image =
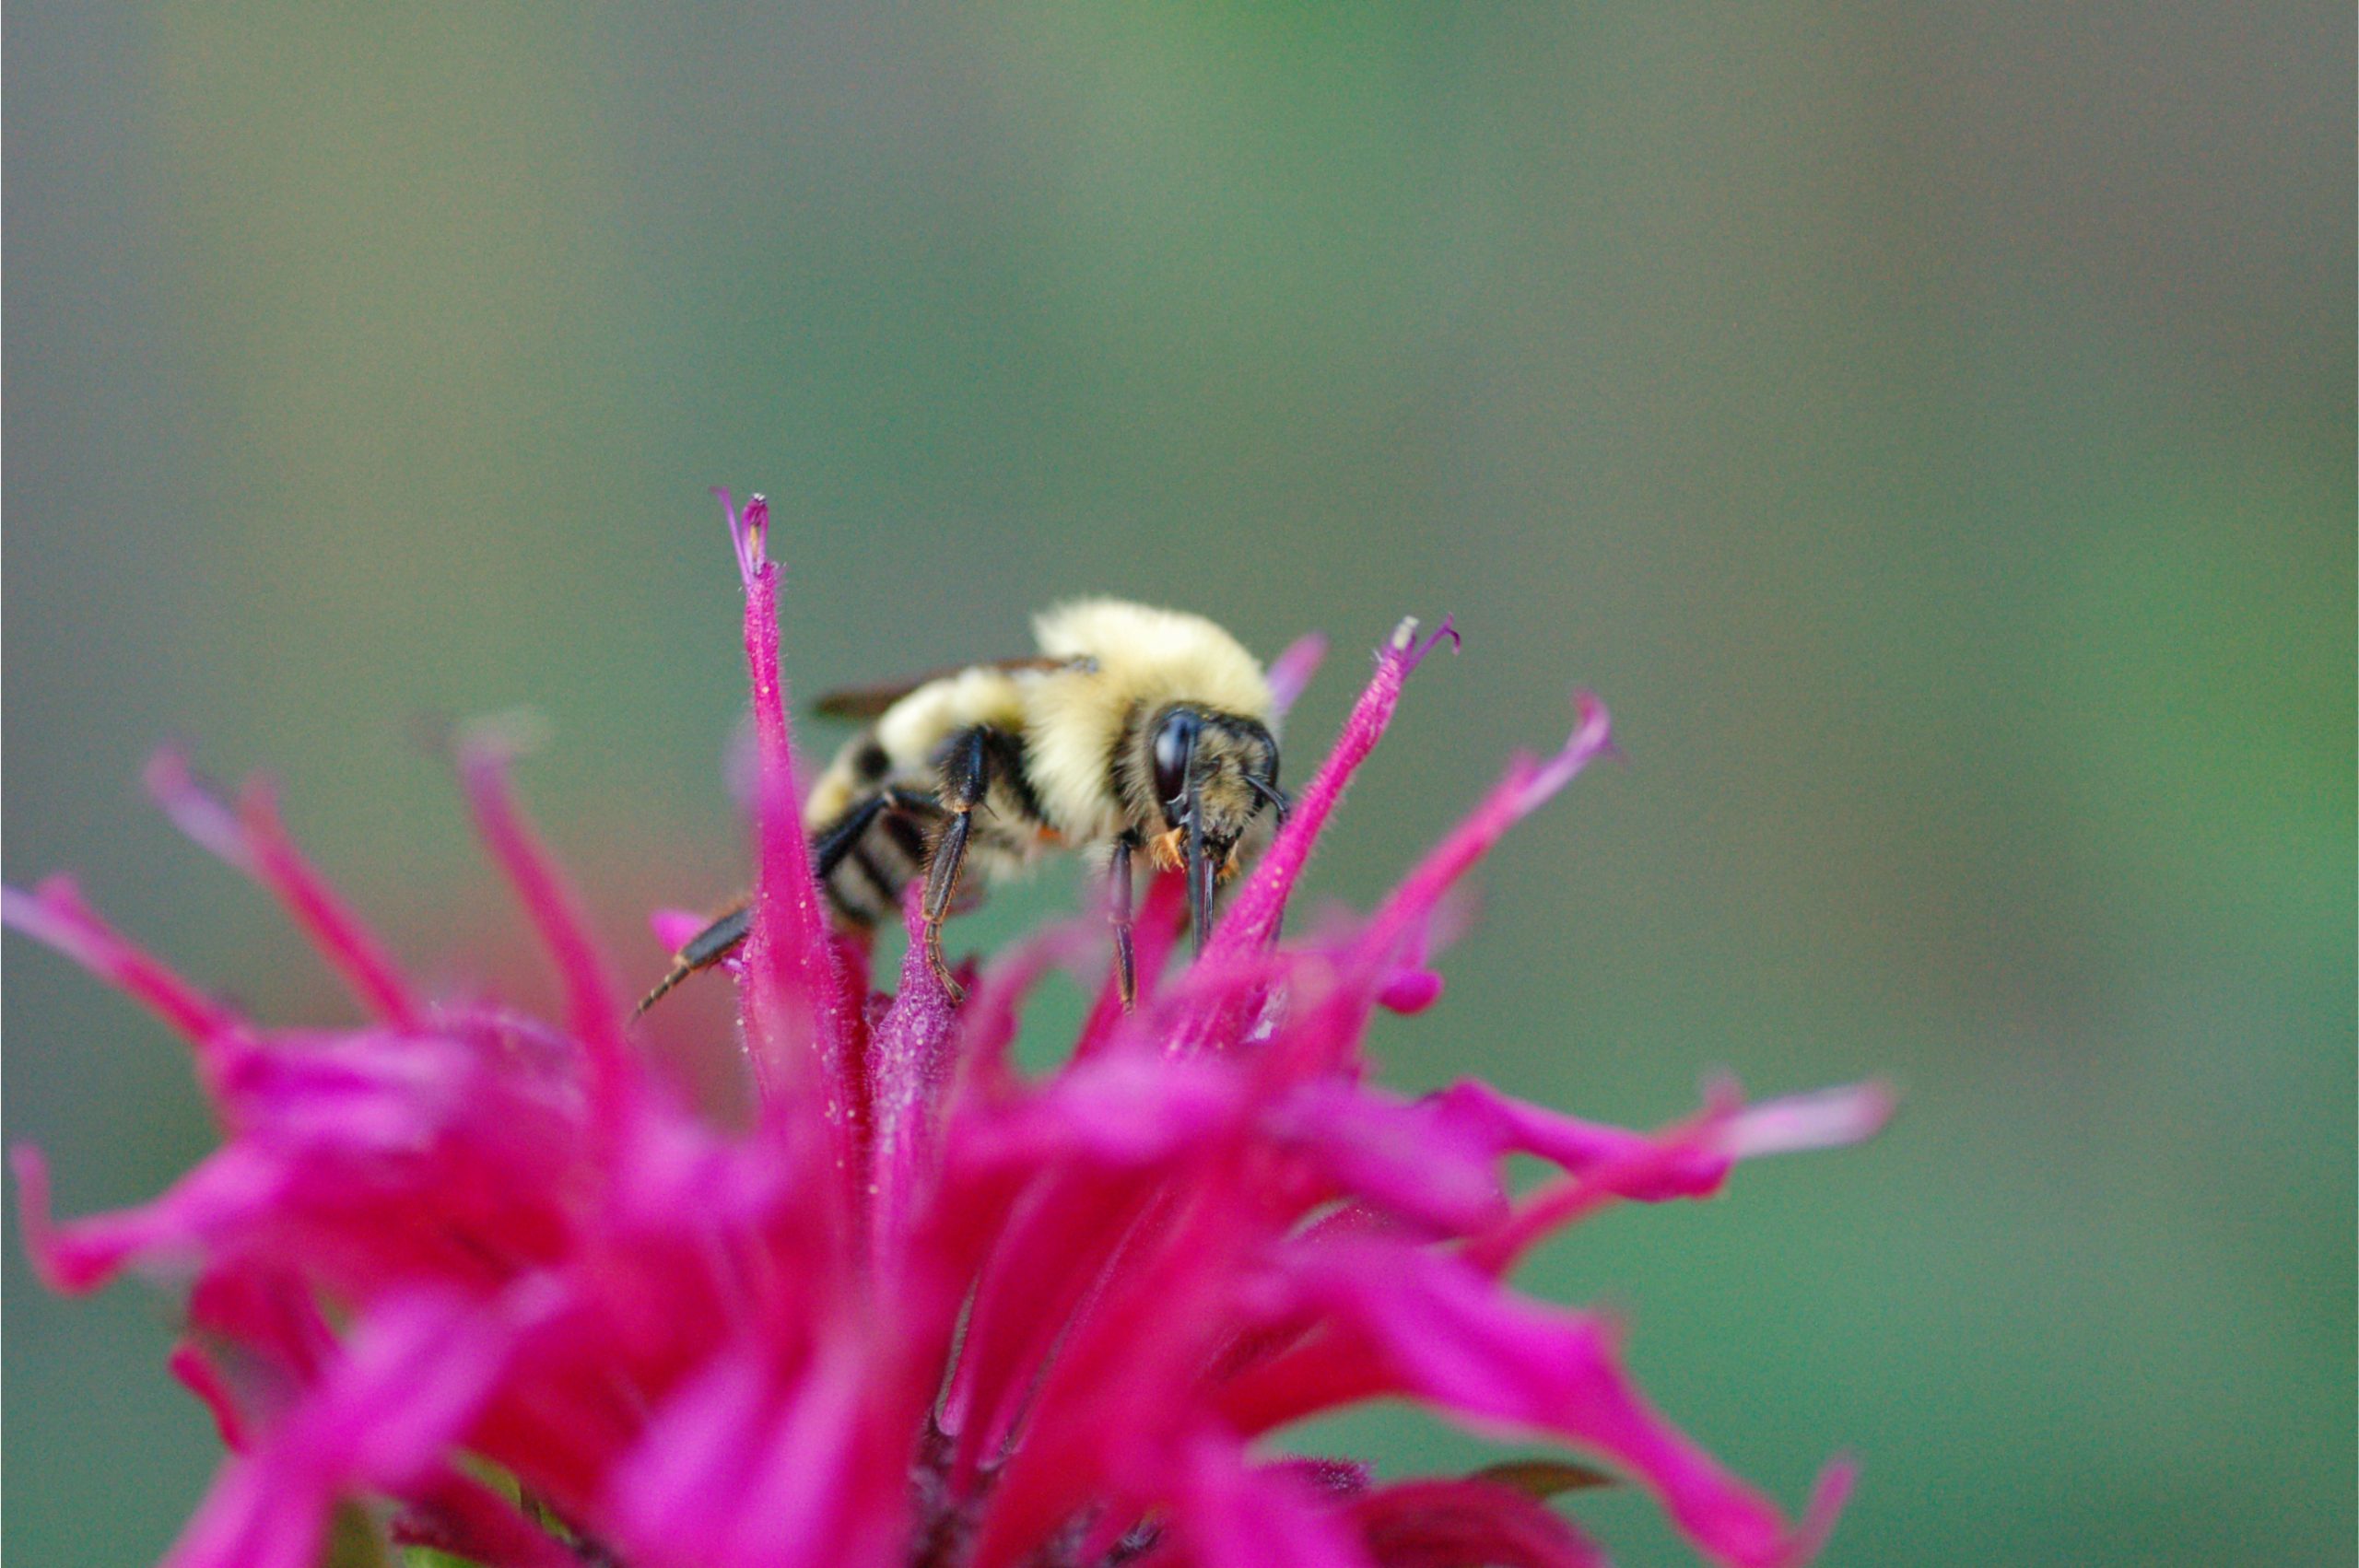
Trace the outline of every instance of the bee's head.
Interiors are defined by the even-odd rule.
[[[1283,821],[1288,801],[1278,786],[1279,750],[1267,727],[1257,720],[1180,703],[1156,711],[1144,731],[1147,770],[1167,832],[1156,842],[1160,860],[1186,869],[1195,940],[1200,952],[1206,934],[1215,882],[1237,870],[1238,847],[1267,809],[1270,822]]]

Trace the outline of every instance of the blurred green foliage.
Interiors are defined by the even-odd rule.
[[[1320,897],[1368,899],[1518,746],[1551,743],[1576,678],[1613,702],[1626,755],[1512,841],[1438,1009],[1381,1036],[1391,1075],[1414,1087],[1475,1071],[1538,1098],[1640,1123],[1677,1114],[1715,1065],[1766,1091],[1888,1073],[1907,1109],[1876,1147],[1748,1171],[1721,1203],[1616,1215],[1543,1255],[1529,1282],[1627,1313],[1636,1363],[1668,1410],[1788,1499],[1838,1448],[1866,1469],[1828,1563],[2350,1562],[2353,1531],[2353,20],[2348,6],[11,6],[6,17],[6,839],[12,881],[73,866],[122,923],[276,1020],[337,1005],[256,901],[141,811],[133,780],[150,744],[182,731],[220,770],[281,769],[298,828],[406,946],[451,982],[526,970],[415,720],[532,703],[559,728],[526,785],[640,968],[658,963],[637,912],[729,892],[739,845],[719,762],[739,703],[731,573],[707,484],[769,490],[791,568],[788,657],[803,690],[1021,648],[1027,611],[1062,593],[1106,590],[1211,612],[1265,652],[1318,626],[1340,649],[1292,729],[1297,774],[1332,732],[1367,646],[1402,612],[1458,614],[1466,653],[1429,666],[1316,872]],[[207,1424],[161,1372],[171,1304],[133,1286],[69,1305],[31,1284],[12,1228],[6,1246],[8,1548],[26,1563],[138,1562],[168,1542],[213,1461]],[[8,949],[6,1135],[47,1147],[69,1212],[150,1194],[209,1143],[197,1097],[161,1033],[43,954]],[[1402,1470],[1476,1464],[1489,1450],[1399,1410],[1305,1434]],[[1631,1562],[1674,1556],[1642,1505],[1581,1500]],[[976,919],[986,939],[1070,898],[1055,875]],[[684,1059],[718,1015],[688,1002],[666,1027]]]

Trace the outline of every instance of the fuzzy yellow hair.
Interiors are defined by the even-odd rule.
[[[1043,654],[1074,661],[1072,667],[1038,675],[1027,694],[1027,744],[1030,778],[1049,815],[1073,838],[1085,841],[1110,837],[1123,825],[1107,779],[1126,721],[1173,702],[1183,701],[1271,724],[1274,702],[1260,663],[1221,626],[1201,616],[1107,598],[1065,603],[1034,618],[1035,635]]]

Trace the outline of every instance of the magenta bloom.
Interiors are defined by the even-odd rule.
[[[150,781],[182,826],[280,900],[370,1015],[351,1030],[267,1029],[206,996],[105,926],[63,877],[6,896],[6,919],[156,1011],[189,1041],[225,1144],[151,1204],[55,1225],[38,1155],[16,1152],[29,1243],[50,1283],[86,1292],[128,1269],[188,1284],[187,1329],[171,1366],[217,1417],[230,1457],[169,1561],[179,1568],[311,1568],[339,1508],[359,1503],[400,1540],[500,1568],[854,1567],[1574,1568],[1602,1558],[1537,1495],[1563,1468],[1377,1484],[1360,1466],[1284,1458],[1264,1441],[1299,1420],[1372,1398],[1408,1398],[1484,1433],[1563,1445],[1651,1495],[1706,1559],[1749,1568],[1803,1562],[1829,1529],[1849,1476],[1831,1466],[1796,1523],[1655,1413],[1621,1368],[1611,1324],[1515,1293],[1505,1279],[1533,1243],[1610,1204],[1710,1195],[1742,1157],[1864,1138],[1888,1109],[1872,1086],[1745,1106],[1729,1091],[1672,1129],[1643,1134],[1571,1118],[1472,1082],[1413,1101],[1367,1084],[1359,1042],[1376,1007],[1414,1012],[1438,990],[1425,960],[1442,898],[1496,841],[1606,747],[1604,710],[1587,696],[1563,751],[1520,761],[1373,914],[1308,941],[1275,941],[1289,889],[1430,641],[1390,643],[1335,747],[1193,965],[1171,966],[1181,901],[1167,878],[1141,915],[1138,1010],[1126,1015],[1107,983],[1065,1065],[1038,1082],[1015,1071],[1009,1049],[1030,990],[1055,968],[1107,963],[1096,921],[1053,929],[990,963],[955,1007],[914,947],[891,998],[867,991],[865,956],[825,921],[800,822],[761,502],[730,517],[743,573],[758,755],[758,860],[751,936],[735,968],[743,1039],[761,1111],[743,1133],[703,1120],[632,1047],[620,990],[510,787],[497,740],[463,743],[460,766],[479,829],[564,980],[562,1022],[425,996],[287,838],[266,791],[217,802],[168,753]],[[1500,1175],[1507,1154],[1538,1155],[1559,1174],[1516,1198]]]

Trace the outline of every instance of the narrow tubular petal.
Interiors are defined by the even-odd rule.
[[[162,811],[186,836],[269,891],[320,954],[343,977],[361,1006],[373,1014],[407,1027],[420,1017],[410,989],[386,947],[300,852],[284,827],[271,786],[262,778],[250,780],[238,811],[232,812],[194,773],[180,747],[165,746],[153,755],[146,771],[147,788]]]
[[[249,784],[241,802],[241,818],[258,875],[325,960],[342,976],[362,1008],[402,1027],[417,1027],[421,1016],[411,988],[383,942],[300,853],[283,825],[273,791],[266,780],[257,779]]]
[[[0,922],[60,953],[152,1012],[189,1041],[208,1081],[223,1068],[225,1057],[240,1044],[244,1028],[239,1016],[117,933],[84,902],[73,879],[60,874],[44,880],[30,894],[13,887],[0,888]]]
[[[1344,1338],[1329,1341],[1321,1363],[1333,1369],[1324,1388],[1313,1383],[1262,1410],[1245,1429],[1256,1431],[1269,1414],[1296,1419],[1325,1405],[1338,1392],[1406,1394],[1483,1426],[1551,1433],[1610,1459],[1657,1494],[1668,1515],[1707,1556],[1739,1568],[1780,1568],[1807,1544],[1767,1501],[1731,1475],[1648,1405],[1622,1367],[1602,1323],[1513,1295],[1472,1267],[1446,1254],[1375,1239],[1335,1242],[1297,1261],[1297,1279],[1333,1313]],[[1273,1392],[1302,1381],[1289,1356],[1243,1379]],[[1367,1372],[1334,1375],[1363,1358]]]
[[[1885,1084],[1873,1082],[1838,1087],[1764,1102],[1738,1112],[1717,1140],[1719,1147],[1733,1159],[1837,1147],[1867,1141],[1881,1131],[1895,1109],[1896,1098]]]
[[[854,1036],[812,868],[798,802],[793,742],[780,665],[776,594],[778,568],[767,559],[768,506],[757,496],[740,515],[724,491],[718,491],[736,542],[745,593],[744,642],[751,685],[757,767],[757,810],[759,863],[745,962],[745,996],[752,1064],[767,1114],[776,1117],[794,1115],[816,1099],[849,1144]],[[816,1066],[820,1086],[816,1095],[805,1094]]]
[[[1573,1117],[1508,1096],[1483,1081],[1462,1080],[1435,1097],[1441,1117],[1484,1139],[1497,1152],[1524,1153],[1545,1159],[1574,1176],[1608,1168],[1619,1173],[1612,1186],[1618,1196],[1649,1201],[1710,1195],[1724,1185],[1732,1157],[1690,1141],[1671,1141]]]
[[[970,1568],[1011,1568],[1116,1479],[1148,1462],[1160,1438],[1185,1431],[1194,1413],[1189,1392],[1228,1333],[1240,1291],[1266,1241],[1255,1202],[1221,1182],[1198,1185],[1180,1206],[1154,1212],[1117,1234],[1124,1267],[1098,1284],[1041,1370],[1023,1433],[989,1495]],[[1236,1170],[1238,1162],[1226,1158],[1206,1163],[1209,1171]]]
[[[732,1541],[722,1563],[751,1568],[891,1568],[907,1534],[902,1515],[910,1432],[916,1411],[891,1410],[883,1368],[870,1365],[866,1334],[837,1334],[790,1395],[755,1458],[745,1492],[736,1501]]]
[[[880,1465],[863,1431],[865,1365],[848,1345],[839,1345],[782,1379],[765,1366],[767,1352],[738,1346],[653,1414],[642,1441],[617,1470],[613,1507],[627,1560],[654,1565],[692,1563],[714,1568],[885,1567],[885,1547],[898,1540],[901,1465]]]
[[[632,1064],[622,1030],[623,1015],[618,992],[586,924],[577,899],[515,799],[509,774],[509,746],[498,734],[480,729],[463,739],[458,755],[460,774],[480,836],[508,881],[557,968],[564,992],[569,1028],[590,1054],[595,1104],[612,1108]]]
[[[1466,1260],[1495,1277],[1505,1276],[1544,1238],[1616,1202],[1708,1195],[1719,1188],[1734,1161],[1769,1154],[1832,1147],[1872,1138],[1889,1118],[1895,1102],[1886,1086],[1872,1083],[1817,1091],[1743,1108],[1732,1085],[1724,1085],[1696,1117],[1651,1137],[1597,1127],[1508,1099],[1485,1085],[1461,1085],[1449,1092],[1463,1104],[1511,1117],[1521,1150],[1558,1161],[1568,1176],[1532,1190],[1499,1223],[1467,1243]]]
[[[361,1489],[403,1493],[439,1471],[439,1456],[464,1430],[506,1360],[511,1331],[499,1315],[457,1297],[420,1294],[393,1299],[371,1309],[353,1329],[346,1348],[301,1404],[225,1469],[165,1563],[170,1568],[311,1568],[338,1498]]]
[[[1281,717],[1289,711],[1315,675],[1329,650],[1329,640],[1323,633],[1314,632],[1304,635],[1288,645],[1269,665],[1268,675],[1275,715]]]
[[[927,959],[921,931],[921,887],[913,882],[905,899],[910,936],[898,992],[874,1033],[869,1053],[871,1155],[867,1189],[872,1211],[870,1234],[881,1265],[902,1252],[927,1183],[940,1168],[939,1110],[953,1068],[950,1047],[958,1018],[952,1000]]]
[[[1304,1150],[1336,1196],[1355,1198],[1394,1218],[1445,1235],[1461,1235],[1504,1215],[1506,1201],[1497,1171],[1497,1148],[1491,1141],[1453,1124],[1430,1103],[1404,1103],[1328,1078],[1297,1086],[1271,1107],[1266,1126],[1271,1133]]]
[[[1446,619],[1440,630],[1420,642],[1414,621],[1405,621],[1377,656],[1375,670],[1328,756],[1296,802],[1287,822],[1234,898],[1213,936],[1206,958],[1252,951],[1275,936],[1290,892],[1349,781],[1388,729],[1407,676],[1445,636],[1455,643],[1456,634]]]
[[[21,1147],[12,1152],[26,1247],[45,1284],[65,1293],[80,1293],[98,1289],[129,1266],[150,1266],[161,1270],[190,1270],[217,1248],[243,1240],[254,1241],[272,1221],[287,1188],[288,1174],[281,1163],[239,1142],[212,1153],[161,1197],[141,1206],[90,1216],[61,1225],[51,1219],[46,1167],[34,1149]]]
[[[167,817],[185,837],[241,873],[258,878],[260,874],[238,816],[195,774],[182,746],[167,743],[151,755],[142,777],[151,797]]]
[[[198,1345],[183,1338],[167,1355],[167,1367],[173,1376],[207,1408],[224,1447],[234,1452],[246,1446],[246,1425],[226,1375]]]
[[[334,1334],[302,1279],[276,1268],[215,1267],[198,1279],[189,1294],[186,1330],[170,1355],[170,1370],[213,1412],[227,1448],[244,1450],[250,1433],[274,1424],[295,1400],[334,1348]]]
[[[1497,1226],[1470,1240],[1462,1254],[1468,1262],[1494,1277],[1506,1277],[1541,1240],[1635,1195],[1656,1199],[1672,1195],[1699,1160],[1714,1157],[1708,1129],[1727,1116],[1724,1111],[1708,1111],[1687,1128],[1663,1136],[1659,1141],[1606,1159],[1527,1194]]]
[[[1610,722],[1605,708],[1592,695],[1576,693],[1577,725],[1562,750],[1542,763],[1519,759],[1473,812],[1414,869],[1369,921],[1357,944],[1364,956],[1379,962],[1391,956],[1396,946],[1411,937],[1430,918],[1449,888],[1487,855],[1510,828],[1555,795],[1610,745]]]

